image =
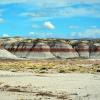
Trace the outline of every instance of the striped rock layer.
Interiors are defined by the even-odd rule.
[[[4,45],[4,48],[12,53],[18,57],[22,58],[35,59],[44,59],[59,58],[63,59],[70,58],[88,58],[99,59],[100,57],[100,45],[99,43],[95,44],[90,44],[92,45],[85,43],[80,43],[73,45],[69,44],[66,42],[53,42],[53,41],[49,43],[47,42],[43,42],[40,41],[31,43],[21,42],[17,42],[12,44],[8,44]]]

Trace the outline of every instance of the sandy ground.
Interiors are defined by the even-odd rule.
[[[0,71],[0,100],[100,100],[100,74],[93,74],[83,73],[85,74],[77,73],[69,73],[63,74],[57,73],[59,74],[37,74],[22,72],[16,72],[4,71]]]

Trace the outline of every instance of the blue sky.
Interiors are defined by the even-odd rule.
[[[11,36],[31,37],[36,38],[100,38],[100,0],[0,0],[0,37]]]

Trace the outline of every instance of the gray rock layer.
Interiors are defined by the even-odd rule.
[[[0,59],[19,59],[17,57],[8,51],[4,49],[0,49]]]

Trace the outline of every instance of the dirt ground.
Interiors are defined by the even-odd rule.
[[[21,60],[0,60],[0,100],[100,100],[100,60],[88,59],[68,59],[66,60]]]
[[[68,73],[64,74],[60,73],[56,74],[37,74],[22,72],[16,72],[4,71],[0,71],[0,99],[3,100],[100,100],[100,74],[96,74],[82,73]]]

